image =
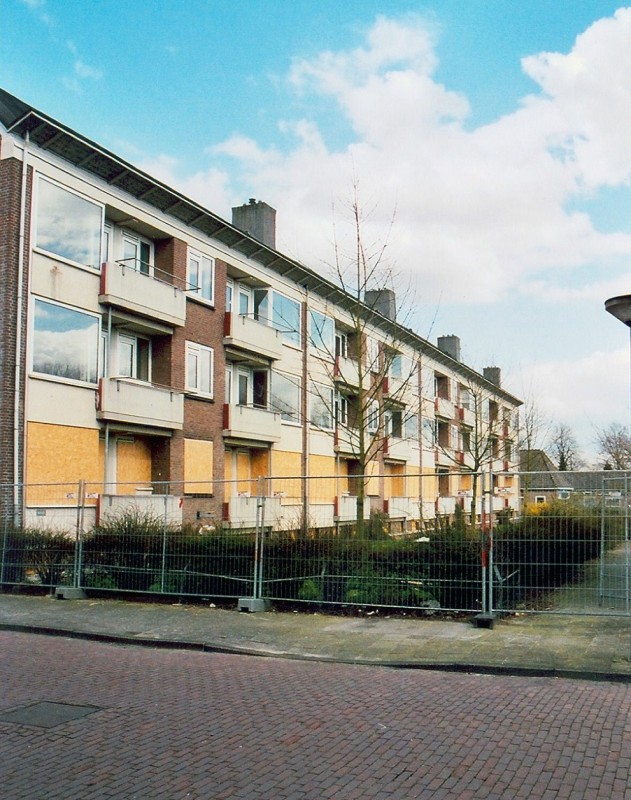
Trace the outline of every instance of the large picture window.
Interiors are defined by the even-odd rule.
[[[271,403],[271,410],[280,413],[282,420],[297,423],[300,421],[300,383],[299,378],[285,375],[281,373],[274,372],[272,376]]]
[[[335,351],[335,329],[333,319],[315,310],[310,310],[309,315],[309,321],[310,331],[309,338],[311,347],[323,355],[329,358],[333,358]]]
[[[329,430],[333,429],[334,425],[333,414],[334,414],[333,389],[316,383],[312,383],[310,389],[310,419],[311,423],[319,428]]]
[[[101,206],[44,179],[39,179],[36,227],[36,247],[73,262],[96,269],[100,268],[101,254],[101,233],[103,225],[103,210]]]
[[[98,316],[35,298],[34,305],[33,350],[32,363],[33,372],[73,380],[96,384],[100,330],[100,320]]]
[[[210,257],[191,250],[188,256],[188,263],[187,280],[189,285],[189,289],[193,296],[200,298],[210,303],[214,303],[214,279],[215,263],[214,259]]]
[[[273,297],[272,326],[279,330],[284,341],[300,347],[301,341],[301,310],[300,303],[274,291]]]

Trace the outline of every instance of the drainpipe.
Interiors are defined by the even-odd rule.
[[[21,398],[21,388],[22,372],[21,365],[23,344],[22,339],[24,290],[23,289],[25,263],[24,259],[26,220],[29,134],[27,130],[24,141],[21,186],[21,203],[19,225],[18,265],[17,286],[17,320],[15,354],[14,375],[15,384],[14,391],[13,446],[14,514],[14,522],[16,526],[20,524],[22,515],[22,501],[20,489],[23,475],[20,466],[20,451],[22,443],[20,433],[20,421],[22,417]]]

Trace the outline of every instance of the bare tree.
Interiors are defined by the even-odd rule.
[[[546,449],[546,443],[549,437],[551,423],[542,413],[536,404],[532,396],[527,396],[524,402],[520,416],[519,445],[520,452],[524,454],[524,459],[520,465],[523,470],[531,471],[537,463],[534,459],[534,454],[538,451]]]
[[[386,449],[390,438],[412,438],[418,442],[419,371],[416,359],[411,356],[397,336],[402,327],[393,324],[401,307],[401,297],[397,299],[393,288],[396,282],[394,272],[386,262],[387,238],[383,241],[367,242],[365,231],[365,215],[358,199],[358,187],[355,183],[349,209],[353,236],[351,248],[345,254],[336,236],[333,269],[336,281],[348,295],[348,325],[335,330],[331,319],[313,308],[309,312],[310,346],[322,356],[310,373],[311,425],[333,433],[338,446],[352,462],[357,531],[361,534],[364,526],[364,504],[371,465]],[[374,328],[379,331],[378,337],[372,332]]]
[[[491,467],[494,461],[501,459],[508,454],[502,450],[511,440],[504,437],[505,430],[510,427],[512,421],[501,414],[500,407],[492,390],[478,384],[469,383],[460,385],[460,405],[462,409],[458,430],[458,443],[454,442],[451,432],[454,423],[437,421],[436,442],[441,451],[454,465],[460,473],[469,473],[471,477],[471,524],[475,524],[477,504],[482,476],[485,469]]]
[[[603,463],[604,469],[615,469],[624,470],[631,469],[631,439],[628,429],[617,423],[613,423],[606,428],[600,429],[597,433],[596,440]]]
[[[583,463],[578,447],[576,439],[570,427],[564,423],[560,423],[555,426],[552,432],[549,448],[549,455],[556,464],[559,471],[570,471],[579,469]]]

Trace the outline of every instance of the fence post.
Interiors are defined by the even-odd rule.
[[[265,478],[259,477],[257,481],[254,559],[252,596],[248,598],[238,598],[238,610],[252,612],[268,610],[269,603],[262,598],[262,569],[264,517],[265,511]]]
[[[493,539],[494,533],[494,494],[493,490],[494,484],[494,475],[492,471],[489,474],[489,510],[487,536],[488,570],[488,607],[490,616],[494,614],[494,601],[493,586],[494,564],[494,543]]]

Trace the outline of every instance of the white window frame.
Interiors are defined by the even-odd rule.
[[[185,389],[187,393],[211,399],[214,397],[214,349],[205,345],[187,340],[185,352]],[[200,356],[204,356],[208,355],[208,381],[209,391],[207,392],[200,390],[200,386],[203,382],[202,367],[204,360]],[[191,377],[189,366],[189,355],[194,355],[197,359],[196,364],[195,379],[191,381]]]
[[[187,280],[189,297],[203,303],[214,306],[215,296],[215,281],[216,263],[213,257],[193,248],[189,248],[187,258]],[[203,272],[203,266],[206,261],[209,269],[209,278],[210,296],[206,297],[201,294],[202,288],[199,282],[200,276]],[[193,276],[191,264],[193,260],[197,261],[199,268],[197,276]]]
[[[152,342],[148,337],[139,335],[132,331],[124,330],[116,332],[116,365],[117,363],[116,377],[119,377],[144,383],[150,383],[152,376]],[[139,350],[138,341],[147,342],[147,378],[138,378]],[[131,375],[126,375],[122,374],[121,365],[122,347],[123,343],[130,343],[132,351]]]
[[[372,434],[377,432],[379,428],[379,405],[377,401],[371,401],[366,410],[366,430]]]
[[[121,257],[119,260],[122,265],[129,267],[142,274],[154,276],[155,252],[154,243],[148,238],[128,229],[122,228],[120,232],[120,249]],[[124,251],[126,241],[130,243],[137,249],[137,255],[133,259],[133,263],[130,263],[130,257],[125,258]],[[149,247],[149,258],[148,262],[142,261],[140,257],[141,246],[144,244]]]
[[[103,248],[103,233],[105,213],[105,209],[103,204],[63,184],[51,179],[47,176],[38,175],[36,191],[36,207],[33,216],[33,246],[35,250],[45,253],[55,259],[92,272],[99,272],[101,268]],[[41,192],[40,188],[43,183],[46,183],[92,205],[100,211],[100,231],[98,252],[96,256],[97,263],[93,265],[85,264],[80,261],[76,261],[68,256],[55,252],[38,243],[40,231],[40,212]]]
[[[310,386],[309,409],[309,420],[312,425],[318,429],[323,430],[334,430],[335,425],[334,412],[334,392],[333,388],[313,381]],[[325,425],[322,420],[318,421],[314,421],[314,403],[322,403],[325,410],[325,413],[328,418]]]

